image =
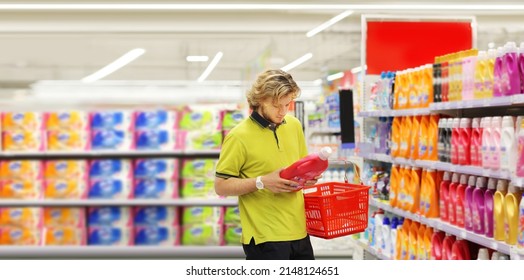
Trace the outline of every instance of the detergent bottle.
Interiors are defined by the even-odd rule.
[[[495,170],[499,170],[500,166],[500,152],[501,138],[501,134],[502,118],[499,116],[494,116],[496,117],[492,117],[491,124],[491,137],[490,142],[491,146],[490,150],[491,156],[491,169]]]
[[[503,90],[503,85],[505,84],[504,80],[504,76],[508,76],[504,73],[505,71],[503,64],[503,54],[504,52],[502,47],[498,47],[500,48],[497,48],[496,55],[494,60],[493,83],[493,97],[499,97],[504,95]]]
[[[482,152],[482,167],[485,168],[490,168],[492,164],[491,165],[492,161],[491,146],[491,122],[492,118],[490,117],[485,117],[481,119],[482,137],[482,144],[481,148]]]
[[[485,223],[484,229],[485,227],[485,236],[489,238],[493,238],[494,230],[494,195],[497,188],[497,185],[502,184],[504,184],[504,180],[498,180],[496,186],[494,183],[488,184],[487,189],[484,194],[484,199],[485,215],[484,219]]]
[[[466,188],[465,192],[464,209],[464,228],[468,231],[473,231],[472,211],[473,205],[473,192],[475,189],[476,177],[474,176],[470,176],[468,180],[468,185]]]
[[[507,83],[505,84],[506,88],[504,89],[505,95],[512,95],[520,93],[520,80],[518,60],[518,48],[515,42],[507,42],[504,48],[503,64],[505,68],[505,71],[507,75]]]
[[[511,116],[504,116],[502,119],[502,124],[500,142],[500,169],[503,170],[510,171],[512,166],[516,164],[515,158],[516,150],[515,123],[515,118]]]
[[[470,165],[470,161],[471,157],[470,155],[471,143],[471,118],[461,118],[459,125],[459,139],[458,144],[459,142],[458,155],[458,163],[461,165]]]
[[[510,183],[508,190],[508,192],[505,197],[504,201],[506,221],[505,225],[506,237],[505,242],[510,245],[516,245],[518,240],[519,210],[520,201],[522,194],[521,190]]]
[[[479,99],[484,98],[485,86],[485,80],[488,78],[486,77],[487,71],[487,53],[484,51],[480,51],[478,52],[478,56],[477,63],[475,64],[474,87],[473,96],[475,99]]]
[[[506,212],[504,202],[507,191],[507,184],[497,184],[497,190],[494,195],[494,206],[493,210],[494,214],[494,239],[498,241],[506,241],[506,234],[505,221],[506,219],[505,214]]]
[[[473,190],[472,205],[472,219],[473,231],[478,234],[485,234],[485,215],[486,217],[485,193],[486,187],[485,178],[480,177],[477,181],[476,184],[477,187]],[[490,183],[493,184],[495,183]]]
[[[456,191],[456,198],[455,209],[456,225],[459,227],[464,228],[464,208],[465,196],[465,192],[468,182],[468,177],[465,173],[460,176],[460,182],[458,186],[457,184]]]
[[[495,49],[489,49],[488,52],[487,64],[486,75],[485,85],[484,90],[485,88],[484,94],[482,98],[492,98],[493,96],[494,84],[494,67],[496,55],[497,53]]]
[[[424,207],[424,213],[425,217],[430,218],[435,218],[439,217],[439,198],[438,181],[437,179],[438,175],[436,170],[432,169],[428,169],[426,172],[426,191]]]
[[[450,186],[449,184],[448,199],[448,220],[450,224],[455,225],[457,224],[456,212],[457,206],[457,191],[456,191],[459,184],[459,174],[455,172],[452,176],[452,180]]]
[[[431,259],[434,260],[442,260],[443,258],[442,251],[443,253],[443,242],[446,236],[446,234],[445,233],[441,231],[435,230],[433,233],[431,240]]]
[[[482,137],[482,129],[480,126],[480,118],[473,118],[472,121],[471,139],[470,142],[470,161],[471,165],[476,166],[481,166],[481,159]]]
[[[332,152],[331,147],[322,147],[319,153],[311,154],[297,161],[288,167],[284,169],[280,172],[280,177],[288,180],[292,180],[298,183],[298,186],[303,186],[306,181],[311,180],[316,177],[322,174],[329,166],[328,159]]]
[[[427,160],[436,161],[438,161],[438,123],[440,118],[440,114],[432,114],[431,116],[430,114],[429,124],[427,132],[428,134],[428,153]]]
[[[459,165],[459,156],[460,136],[460,118],[454,118],[453,121],[452,125],[451,146],[451,163],[455,165]]]
[[[518,64],[520,79],[521,88],[520,89],[520,93],[524,93],[524,42],[521,42],[519,49]]]
[[[443,178],[440,184],[439,193],[439,207],[440,219],[443,221],[449,221],[448,216],[449,212],[448,208],[449,202],[449,186],[451,182],[451,175],[448,171],[444,172]]]
[[[393,163],[391,169],[390,186],[389,199],[389,203],[391,207],[397,207],[398,203],[399,188],[400,170],[399,165]]]

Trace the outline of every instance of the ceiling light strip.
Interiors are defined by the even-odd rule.
[[[198,79],[198,82],[203,82],[209,75],[214,69],[218,63],[221,59],[223,55],[223,53],[222,52],[218,52],[205,70]]]
[[[90,83],[101,79],[105,77],[119,69],[128,64],[145,53],[145,50],[141,48],[137,48],[128,52],[122,56],[106,66],[102,68],[96,72],[82,79],[82,82],[86,83]]]
[[[187,56],[186,59],[186,61],[191,62],[206,62],[210,59],[209,58],[208,56]]]
[[[286,71],[286,72],[302,64],[313,57],[312,53],[308,53],[295,60],[287,65],[282,67],[281,70]]]
[[[97,4],[49,3],[37,4],[32,2],[27,4],[0,4],[0,10],[69,10],[163,10],[161,11],[170,10],[343,10],[366,11],[389,11],[393,10],[398,11],[414,10],[451,11],[511,11],[524,10],[524,5],[520,4],[431,4],[375,4],[360,5],[358,4],[349,4],[345,5],[341,4],[123,4]]]
[[[324,30],[341,20],[347,17],[353,13],[353,12],[354,11],[348,10],[334,17],[315,28],[306,33],[307,38],[311,37]]]
[[[327,80],[329,81],[333,81],[341,78],[344,77],[344,73],[343,72],[340,72],[327,76]]]

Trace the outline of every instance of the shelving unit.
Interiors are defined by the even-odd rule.
[[[519,95],[500,97],[488,99],[433,103],[427,108],[422,109],[392,110],[365,112],[361,112],[358,116],[365,117],[382,117],[401,116],[424,115],[435,113],[441,113],[460,116],[463,111],[473,110],[483,108],[493,108],[497,107],[501,108],[520,107],[524,105],[524,94]],[[384,210],[390,213],[407,218],[480,245],[503,253],[509,255],[511,259],[524,259],[524,250],[490,238],[466,230],[442,221],[439,219],[432,219],[428,218],[392,207],[388,204],[370,197],[370,206],[376,207]],[[516,186],[524,187],[524,178],[515,178],[507,171],[486,169],[478,166],[465,166],[442,162],[425,160],[416,160],[401,158],[394,158],[386,154],[368,153],[358,154],[365,160],[371,160],[428,169],[432,169],[493,178],[509,180]],[[373,252],[373,248],[369,248],[366,244],[358,244],[375,255],[377,255],[377,251]]]
[[[353,244],[361,248],[373,256],[379,259],[384,260],[390,260],[392,259],[381,252],[381,251],[374,248],[368,245],[364,240],[356,239],[352,239]]]
[[[234,198],[199,199],[195,198],[178,198],[176,199],[136,199],[122,200],[100,199],[65,199],[61,200],[57,199],[30,200],[0,199],[0,207],[83,207],[106,206],[238,206],[238,199]]]
[[[168,150],[164,151],[160,150],[142,150],[120,151],[110,151],[112,150],[102,151],[90,150],[88,151],[46,151],[24,152],[0,152],[0,159],[5,160],[30,159],[85,159],[108,158],[146,158],[155,157],[162,158],[171,157],[200,158],[206,157],[213,158],[218,158],[220,151],[218,150]]]

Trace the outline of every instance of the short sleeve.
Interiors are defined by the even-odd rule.
[[[240,177],[240,171],[245,162],[246,153],[245,146],[239,138],[235,136],[235,134],[230,132],[225,138],[222,146],[218,162],[216,168],[216,177],[225,178],[236,177]]]

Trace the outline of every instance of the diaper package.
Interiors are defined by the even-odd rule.
[[[174,150],[178,148],[177,142],[177,138],[178,132],[174,130],[170,129],[151,129],[147,130],[140,130],[135,132],[135,146],[137,150]]]
[[[135,198],[141,198],[164,199],[177,198],[179,186],[178,185],[178,180],[175,180],[163,178],[136,178],[133,182],[133,192]]]
[[[225,224],[224,227],[224,244],[227,245],[241,245],[242,228],[241,228],[240,224]]]
[[[222,111],[223,116],[222,119],[222,129],[225,130],[229,130],[231,129],[241,122],[241,121],[245,119],[244,113],[242,111],[238,110],[225,110],[227,111]]]
[[[199,224],[203,224],[207,223],[214,224],[223,224],[223,218],[224,214],[223,207],[205,206],[191,206],[189,207],[183,207],[182,214],[182,225]]]
[[[41,199],[43,196],[43,183],[41,179],[5,179],[0,182],[0,198],[11,199]]]
[[[198,224],[182,225],[182,238],[181,245],[200,245],[215,246],[219,246],[224,244],[223,237],[223,226],[220,224]]]
[[[50,199],[82,199],[87,198],[88,180],[83,178],[69,179],[44,179],[44,197]]]
[[[110,129],[97,129],[91,131],[91,150],[111,150],[124,151],[133,150],[135,146],[134,139],[134,133],[129,131],[124,130]]]
[[[124,227],[133,227],[133,217],[131,208],[129,207],[103,206],[105,207],[89,207],[88,209],[87,222],[89,227],[94,226]]]
[[[3,179],[18,179],[37,180],[42,178],[43,170],[42,162],[38,160],[8,160],[4,161],[0,161],[0,177]]]
[[[5,131],[21,130],[24,131],[39,131],[44,129],[44,123],[43,119],[44,117],[42,113],[38,112],[3,112],[2,115],[2,130]]]
[[[47,179],[74,179],[78,178],[83,179],[88,179],[88,162],[85,160],[48,160],[44,162],[44,177]]]
[[[42,228],[28,228],[13,226],[0,226],[0,245],[28,246],[38,246],[42,245]]]
[[[151,158],[149,159],[138,159],[134,160],[133,165],[133,176],[135,179],[140,178],[164,178],[173,180],[178,179],[179,161],[178,159],[158,158]]]
[[[50,112],[45,114],[46,130],[52,131],[53,130],[63,130],[84,131],[88,131],[90,126],[89,121],[89,114],[84,111],[56,111],[54,112]]]
[[[2,133],[2,142],[4,151],[41,151],[45,150],[46,145],[42,130],[3,130]]]
[[[203,109],[194,109],[192,110],[186,110],[181,113],[181,118],[179,123],[179,127],[181,130],[194,131],[205,131],[216,130],[221,131],[220,111],[212,109],[207,110]]]
[[[42,208],[30,207],[22,207],[18,208],[12,207],[6,208],[0,208],[0,226],[10,226],[23,228],[34,229],[38,229],[42,227],[43,219],[43,212]]]
[[[218,160],[214,159],[188,159],[182,161],[182,178],[186,179],[190,179],[196,177],[201,177],[214,178],[215,172],[215,166]]]
[[[125,111],[114,111],[109,110],[105,111],[95,111],[90,114],[91,124],[91,129],[96,130],[103,130],[107,129],[132,132],[134,129],[134,112],[129,110]]]
[[[131,199],[133,196],[132,185],[133,180],[130,178],[103,178],[99,179],[97,178],[89,180],[88,193],[88,197],[91,199]]]
[[[149,225],[147,226],[141,226],[135,227],[135,245],[163,246],[172,246],[179,245],[180,234],[180,230],[179,226],[166,227],[164,226],[155,226]]]
[[[88,226],[88,245],[93,246],[103,245],[106,246],[129,246],[133,245],[134,237],[133,227],[122,227],[100,226]]]
[[[141,206],[137,207],[134,207],[134,226],[152,226],[173,227],[179,225],[179,213],[177,207],[159,206]]]
[[[222,138],[222,131],[218,130],[196,130],[194,131],[180,131],[178,134],[178,146],[183,147],[183,149],[187,151],[198,150],[216,150],[221,148]]]
[[[214,186],[214,180],[203,177],[195,177],[192,179],[183,179],[181,189],[180,187],[181,196],[185,198],[197,197],[204,198],[219,198],[215,191]]]
[[[64,130],[55,130],[47,131],[47,150],[54,151],[81,151],[90,149],[90,135],[89,131],[69,130],[62,129]]]
[[[49,228],[44,228],[43,232],[45,233],[43,243],[44,246],[82,246],[87,244],[87,228],[67,227],[47,227]]]
[[[132,164],[131,160],[123,159],[98,159],[89,161],[89,178],[91,179],[106,178],[110,177],[115,178],[132,178]]]
[[[141,110],[135,112],[135,130],[139,131],[142,130],[150,130],[152,129],[157,130],[172,130],[177,128],[178,120],[178,112],[170,110],[156,109],[158,110]]]
[[[85,208],[77,207],[44,207],[43,210],[43,224],[45,228],[54,227],[71,227],[86,228],[86,212]]]
[[[225,224],[229,224],[240,223],[240,214],[239,207],[237,206],[227,206],[229,207],[225,207],[224,222]]]

